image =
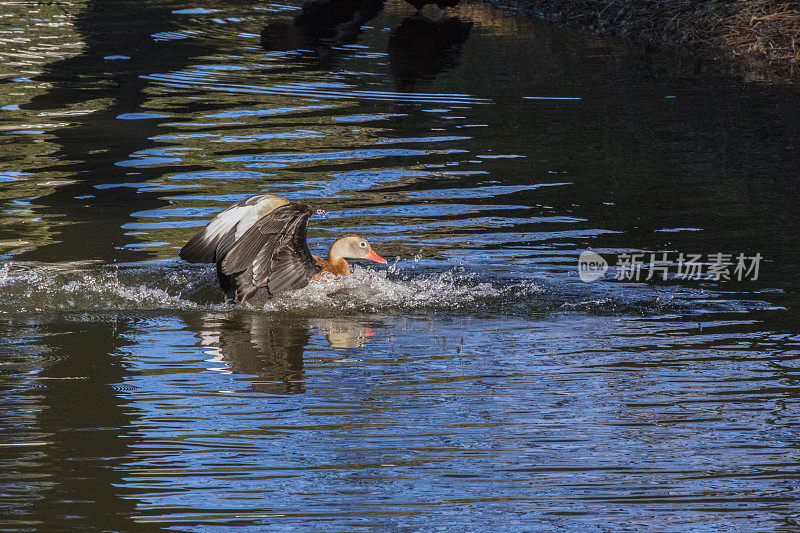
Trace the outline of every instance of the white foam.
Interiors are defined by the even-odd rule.
[[[533,282],[498,288],[491,283],[478,281],[474,274],[459,274],[450,271],[432,275],[397,276],[393,268],[386,270],[373,270],[355,266],[350,276],[342,278],[327,278],[312,282],[305,288],[278,296],[265,302],[263,309],[270,311],[293,309],[329,309],[373,312],[390,309],[410,310],[419,309],[457,309],[500,298],[508,297],[512,298],[541,291]]]
[[[89,267],[77,264],[48,265],[42,264],[20,264],[6,263],[0,270],[0,294],[9,309],[16,311],[69,310],[152,309],[175,308],[195,308],[199,305],[181,297],[181,286],[168,276],[140,272],[132,275],[130,280],[122,279],[132,273],[116,269]],[[138,281],[137,277],[145,277],[163,283],[164,287],[154,287],[154,281]]]
[[[112,267],[93,264],[70,264],[6,263],[0,267],[0,295],[8,311],[23,312],[50,310],[67,310],[88,311],[126,309],[155,310],[180,309],[230,309],[218,288],[212,268],[183,268],[176,270],[163,267]],[[497,285],[477,279],[476,275],[452,271],[434,274],[400,273],[396,267],[378,270],[354,266],[351,276],[340,278],[331,277],[311,283],[303,289],[281,294],[269,300],[256,300],[244,305],[250,309],[270,312],[291,310],[316,312],[337,311],[366,311],[476,308],[486,304],[523,299],[542,290],[533,282]]]

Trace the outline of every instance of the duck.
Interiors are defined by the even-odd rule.
[[[239,200],[219,214],[181,248],[179,258],[190,263],[215,263],[220,286],[228,300],[243,304],[262,292],[268,298],[280,293],[303,288],[313,280],[319,280],[326,273],[339,277],[349,276],[351,272],[348,260],[365,259],[386,265],[386,260],[374,252],[368,241],[359,235],[349,234],[340,236],[330,245],[325,258],[312,255],[307,244],[307,226],[312,210],[310,206],[290,201],[283,197],[271,194],[259,194]]]
[[[460,0],[406,0],[406,2],[413,6],[416,10],[414,16],[421,17],[423,13],[423,8],[428,4],[434,4],[443,12],[446,8],[451,7],[456,7],[460,2]]]

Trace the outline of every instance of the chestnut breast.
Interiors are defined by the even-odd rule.
[[[324,272],[327,272],[337,276],[346,276],[350,275],[350,267],[346,260],[341,258],[331,261],[315,256],[313,256],[318,266],[323,270],[314,277],[315,280],[319,280]]]

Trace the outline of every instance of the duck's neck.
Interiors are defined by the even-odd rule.
[[[323,265],[323,271],[329,272],[337,276],[346,276],[350,275],[350,268],[348,262],[344,258],[338,257],[332,258],[330,254]]]
[[[338,239],[329,246],[326,260],[326,264],[323,269],[336,275],[341,276],[346,276],[350,274],[350,268],[348,263],[343,256],[342,240]]]

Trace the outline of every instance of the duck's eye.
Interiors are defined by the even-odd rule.
[[[361,247],[366,247],[366,243],[365,241],[361,241],[360,244]]]

